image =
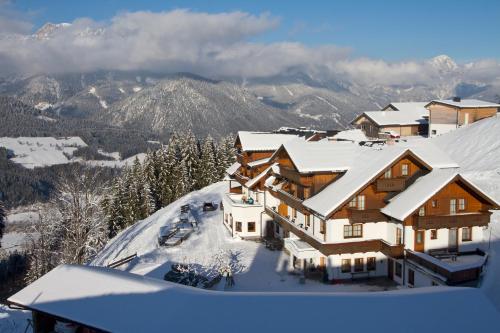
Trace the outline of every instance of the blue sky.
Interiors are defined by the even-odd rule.
[[[89,17],[97,21],[106,20],[121,12],[146,10],[155,12],[183,8],[201,12],[215,13],[235,11],[242,11],[257,15],[264,13],[280,18],[280,25],[275,29],[258,36],[255,40],[263,42],[297,41],[309,46],[332,44],[351,48],[353,56],[376,58],[392,61],[407,59],[424,59],[440,54],[447,54],[461,62],[478,59],[491,58],[500,59],[499,35],[500,31],[500,1],[401,1],[289,1],[157,1],[103,0],[67,1],[59,0],[37,1],[19,0],[11,3],[16,9],[28,15],[36,28],[47,22],[69,22],[81,17]]]

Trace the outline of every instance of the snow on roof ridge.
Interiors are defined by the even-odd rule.
[[[455,101],[452,99],[435,99],[437,100],[433,100],[426,105],[427,106],[432,103],[438,103],[445,104],[453,106],[462,107],[495,107],[500,108],[500,104],[498,104],[481,100],[475,99],[460,99],[460,101]]]
[[[283,143],[294,139],[299,138],[299,136],[291,134],[276,133],[266,132],[257,132],[239,131],[238,135],[243,151],[270,151],[278,149]]]

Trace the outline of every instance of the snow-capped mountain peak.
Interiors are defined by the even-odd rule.
[[[456,71],[459,67],[455,61],[450,57],[446,55],[439,55],[429,60],[429,64],[440,72],[451,72]]]
[[[46,23],[32,35],[38,40],[49,39],[54,33],[60,29],[63,29],[68,27],[71,26],[71,23],[60,23],[54,24],[56,23],[47,22],[49,23]]]

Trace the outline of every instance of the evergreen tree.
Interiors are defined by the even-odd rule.
[[[1,247],[1,239],[2,239],[5,226],[5,211],[4,206],[2,201],[0,201],[0,249]]]
[[[145,160],[143,164],[143,172],[144,180],[148,185],[151,197],[153,201],[153,211],[159,210],[162,206],[161,198],[161,194],[162,188],[160,183],[160,179],[161,157],[162,151],[161,149],[157,151],[150,151],[146,156]]]
[[[200,188],[198,183],[199,179],[199,168],[200,157],[199,146],[197,141],[193,133],[190,132],[185,135],[181,136],[181,139],[179,145],[181,157],[182,160],[187,173],[187,181],[186,188],[187,192],[189,192]]]
[[[221,139],[217,148],[217,160],[216,164],[217,166],[218,180],[222,180],[224,178],[226,169],[230,166],[235,162],[235,154],[236,152],[234,148],[234,143],[235,139],[233,135],[229,135]]]
[[[198,183],[201,189],[202,188],[211,184],[218,181],[219,177],[216,162],[216,157],[214,141],[210,135],[205,140],[202,147],[201,152],[201,157],[199,175]]]

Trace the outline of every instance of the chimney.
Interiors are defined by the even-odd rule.
[[[457,96],[456,96],[452,98],[453,102],[461,102],[461,98]]]

